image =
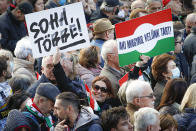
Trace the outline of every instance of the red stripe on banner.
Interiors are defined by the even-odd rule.
[[[145,16],[130,20],[125,22],[119,23],[115,25],[116,36],[117,38],[121,38],[129,36],[133,34],[134,34],[135,30],[142,24],[147,23],[151,23],[149,24],[155,25],[166,22],[172,21],[172,18],[171,9],[168,9],[161,11],[151,14]]]
[[[90,106],[93,110],[94,109],[95,103],[94,104],[94,99],[93,98],[90,90],[88,86],[87,85],[86,83],[85,86],[87,92],[88,92],[90,96],[89,95],[90,101]]]
[[[122,86],[122,84],[126,82],[128,79],[128,73],[126,73],[119,81],[119,85]]]

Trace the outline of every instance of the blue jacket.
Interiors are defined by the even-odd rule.
[[[177,121],[178,125],[178,131],[195,131],[196,129],[196,110],[192,108],[185,108],[185,112],[182,114],[175,115],[174,117]]]

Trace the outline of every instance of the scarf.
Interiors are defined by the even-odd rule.
[[[47,127],[51,129],[49,130],[54,129],[53,124],[52,117],[50,116],[46,117],[39,111],[34,103],[30,103],[26,105],[27,110],[34,115],[43,120],[45,120]]]

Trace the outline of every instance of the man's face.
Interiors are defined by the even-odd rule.
[[[172,1],[171,6],[172,12],[179,14],[182,10],[182,2],[181,4],[180,0],[172,0],[171,3]]]
[[[148,6],[150,7],[147,7],[147,10],[149,14],[157,12],[163,9],[162,8],[161,2],[155,1],[153,2]]]
[[[191,30],[192,27],[195,26],[196,26],[196,23],[195,23],[190,20],[186,20],[185,26],[187,34],[190,34]]]
[[[151,125],[151,131],[160,131],[161,130],[160,123],[160,118],[157,114],[157,120],[155,124],[156,125]]]
[[[119,61],[118,50],[116,46],[113,51],[114,52],[110,54],[112,58],[111,59],[113,63],[114,64],[119,66]]]
[[[142,9],[146,8],[145,7],[145,3],[143,1],[139,0],[135,1],[131,4],[131,10],[139,8]]]
[[[2,13],[6,11],[9,5],[8,0],[0,0],[0,13]]]
[[[60,99],[56,99],[54,107],[54,115],[57,116],[60,121],[65,120],[67,120],[67,112],[64,108],[61,103],[61,100]]]
[[[125,119],[120,119],[117,125],[117,129],[116,127],[115,131],[133,131],[133,126],[130,122],[129,118]]]
[[[40,106],[40,111],[46,116],[50,115],[51,111],[52,112],[54,108],[54,102],[53,102],[50,100],[46,98],[47,99],[43,100]]]
[[[55,77],[53,73],[53,67],[54,69],[53,61],[53,57],[52,56],[47,56],[49,57],[43,58],[45,60],[41,61],[45,63],[42,64],[42,72],[46,77],[47,78],[51,81],[55,83],[56,81]]]
[[[152,87],[146,87],[144,90],[144,92],[142,94],[139,99],[141,99],[139,101],[139,105],[141,108],[144,107],[149,107],[154,108],[154,102],[155,98],[153,94],[153,92],[151,88]]]

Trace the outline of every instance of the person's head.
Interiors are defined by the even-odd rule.
[[[196,13],[190,13],[192,14],[188,14],[185,21],[185,26],[187,34],[190,34],[191,30],[193,26],[196,26]]]
[[[154,102],[155,98],[153,94],[153,91],[149,83],[144,81],[139,80],[135,80],[129,83],[127,88],[126,91],[126,99],[129,106],[129,103],[133,104],[141,108],[144,107],[150,107],[154,108]]]
[[[9,81],[9,85],[11,86],[13,93],[18,92],[26,91],[28,89],[32,83],[32,82],[28,76],[21,74],[17,74],[19,75],[14,75]]]
[[[187,90],[186,93],[185,93],[180,106],[180,110],[183,111],[184,111],[185,108],[194,108],[195,110],[196,106],[196,83],[195,83],[191,85],[190,85]]]
[[[0,49],[0,57],[4,57],[7,61],[10,61],[8,62],[10,67],[11,73],[13,72],[14,67],[13,56],[12,52],[9,51],[4,49]]]
[[[114,14],[118,11],[120,3],[119,0],[104,0],[101,5],[100,8],[100,9],[104,14],[109,15],[107,14],[112,15]]]
[[[0,57],[4,57],[9,61],[13,61],[13,56],[12,52],[8,51],[10,50],[0,49]]]
[[[4,131],[40,131],[40,128],[39,124],[34,122],[33,118],[29,118],[32,116],[27,117],[25,114],[18,110],[14,109],[10,111],[7,118],[5,126]]]
[[[131,3],[131,10],[137,9],[137,8],[141,9],[145,9],[145,2],[142,0],[135,0],[135,1]]]
[[[32,43],[30,38],[29,37],[25,37],[23,38],[17,42],[16,47],[14,51],[14,53],[16,57],[17,58],[29,61],[33,63],[34,63],[35,59],[33,58],[32,47]]]
[[[146,3],[146,7],[145,8],[148,12],[149,14],[154,13],[158,11],[161,11],[162,9],[162,0],[147,0]]]
[[[114,91],[112,87],[112,85],[110,81],[107,77],[103,76],[97,76],[97,78],[96,76],[92,82],[92,85],[91,90],[93,97],[94,95],[95,100],[99,102],[103,102],[108,98],[114,97],[115,96]]]
[[[182,34],[179,30],[174,30],[174,34],[175,44],[175,48],[174,52],[176,53],[180,53],[182,50],[182,43],[183,45],[182,40],[182,36],[181,38]]]
[[[8,97],[7,104],[7,108],[10,110],[14,109],[23,110],[24,109],[27,102],[30,98],[30,97],[27,93],[23,92],[19,92],[21,93],[16,93],[11,96]]]
[[[167,82],[164,89],[161,99],[160,104],[158,108],[159,109],[164,106],[168,106],[174,103],[175,102],[179,104],[180,104],[184,95],[186,91],[187,87],[188,86],[186,81],[180,78],[174,78],[176,79],[172,79]]]
[[[118,54],[117,41],[115,40],[109,40],[105,42],[102,47],[101,54],[102,58],[104,59],[105,63],[113,67],[114,68],[118,69],[119,65],[119,59]]]
[[[130,19],[132,19],[144,16],[148,14],[148,12],[146,10],[137,8],[137,9],[132,10],[130,14]]]
[[[177,131],[177,126],[178,126],[176,121],[171,115],[167,114],[161,114],[160,117],[160,123],[161,131]]]
[[[25,21],[25,19],[24,15],[31,13],[32,13],[33,9],[33,7],[31,3],[25,0],[23,1],[18,4],[17,5],[15,9],[11,11],[13,12],[12,13],[17,20],[20,21]]]
[[[126,94],[126,90],[128,86],[128,85],[132,80],[131,79],[128,81],[123,83],[120,87],[117,94],[119,99],[120,99],[121,103],[125,106],[127,105]]]
[[[4,57],[0,57],[0,82],[3,82],[12,77],[11,72],[10,62]]]
[[[163,2],[163,7],[168,8],[166,9],[171,8],[172,14],[178,15],[178,14],[182,12],[182,2],[181,4],[180,0],[162,0]]]
[[[148,131],[146,130],[153,131],[159,131],[161,129],[160,126],[160,120],[159,115],[160,115],[158,111],[152,108],[146,107],[142,108],[139,109],[139,110],[134,113],[134,125],[135,131]]]
[[[3,14],[5,11],[6,13],[6,11],[9,6],[9,0],[0,0],[0,14]]]
[[[172,69],[178,68],[176,66],[176,65],[175,61],[174,63],[175,57],[168,54],[163,54],[161,55],[160,55],[154,58],[154,59],[151,66],[152,70],[152,74],[155,79],[156,80],[158,81],[167,80],[171,78],[172,78],[173,74],[172,73]]]
[[[44,1],[42,0],[30,0],[30,1],[34,8],[34,12],[36,12],[44,10]]]
[[[115,107],[110,109],[109,109],[103,112],[101,116],[103,128],[104,128],[104,131],[133,131],[133,126],[130,122],[129,119],[129,115],[124,107]]]
[[[109,19],[105,18],[103,18],[96,20],[93,24],[93,29],[94,39],[100,38],[103,39],[107,40],[114,39],[114,27],[115,29],[114,24],[113,26]]]
[[[60,92],[58,88],[52,84],[50,83],[40,83],[37,89],[36,90],[35,96],[33,101],[38,108],[42,113],[44,116],[48,116],[53,110],[54,109],[54,105],[56,97]]]
[[[65,120],[68,125],[72,127],[73,127],[73,125],[75,121],[76,120],[81,107],[81,101],[79,97],[75,94],[71,92],[62,92],[64,93],[60,93],[56,98],[56,99],[54,107],[54,115],[57,116],[60,121]]]
[[[53,56],[45,56],[44,58],[43,56],[42,63],[42,72],[46,77],[48,79],[53,83],[56,83],[56,79],[53,73],[54,64],[53,63]]]
[[[96,68],[97,64],[99,64],[101,60],[100,59],[99,47],[95,46],[90,46],[92,47],[85,48],[80,50],[79,59],[79,61],[80,65],[81,65],[86,68]]]

